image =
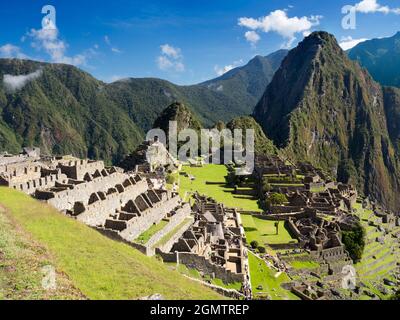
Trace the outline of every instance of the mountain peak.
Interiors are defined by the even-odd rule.
[[[185,129],[189,128],[197,130],[200,130],[202,126],[196,116],[192,113],[191,109],[184,105],[183,103],[176,101],[167,107],[160,115],[155,121],[153,127],[158,128],[163,130],[167,133],[169,130],[169,121],[177,121],[178,128],[178,132]]]
[[[343,182],[355,184],[362,193],[371,196],[392,209],[399,209],[400,202],[395,200],[398,188],[396,177],[400,172],[395,154],[389,135],[386,122],[382,88],[364,71],[347,57],[333,36],[325,32],[314,32],[303,40],[298,46],[289,52],[254,111],[254,117],[262,126],[268,137],[279,147],[283,148],[288,155],[298,160],[305,160],[322,167]]]

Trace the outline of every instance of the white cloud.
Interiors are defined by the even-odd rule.
[[[122,51],[120,49],[113,47],[111,49],[112,52],[117,53],[122,53]]]
[[[181,50],[180,48],[176,48],[168,44],[164,44],[166,45],[161,45],[161,50],[163,54],[174,59],[179,59],[181,56]]]
[[[85,65],[87,59],[90,55],[92,51],[87,51],[81,54],[78,54],[74,56],[67,56],[66,51],[69,45],[64,41],[59,39],[59,30],[53,25],[49,24],[45,26],[47,27],[37,30],[33,28],[27,35],[33,39],[32,46],[38,50],[43,50],[49,55],[52,62],[69,64],[78,66],[81,65]]]
[[[271,32],[276,32],[287,40],[284,47],[290,47],[296,39],[296,34],[299,33],[310,32],[313,27],[319,25],[322,16],[318,15],[314,15],[309,17],[304,16],[302,17],[288,17],[287,12],[283,10],[275,10],[268,15],[257,19],[253,18],[243,17],[239,19],[238,24],[251,30],[256,31],[258,30],[266,33]]]
[[[117,53],[119,54],[123,52],[118,48],[112,45],[112,43],[110,37],[107,35],[104,36],[104,41],[113,53]]]
[[[214,70],[218,76],[222,76],[222,75],[243,64],[243,59],[236,61],[229,65],[223,66],[225,67],[219,67],[217,64],[214,68]]]
[[[253,31],[247,31],[245,34],[245,39],[253,45],[257,44],[257,43],[260,39],[260,37],[257,32]]]
[[[28,56],[22,53],[20,48],[17,46],[10,44],[6,44],[0,47],[0,56],[4,58],[10,58],[27,59],[28,57]]]
[[[356,4],[355,5],[356,11],[362,13],[367,13],[365,14],[372,13],[378,13],[376,12],[387,14],[392,13],[396,14],[400,14],[400,8],[392,8],[386,5],[382,5],[376,0],[363,0]]]
[[[350,36],[348,37],[342,37],[341,41],[339,43],[340,47],[344,50],[348,50],[365,41],[370,40],[366,38],[354,39]]]
[[[159,68],[160,69],[164,71],[173,70],[177,72],[183,72],[185,71],[185,67],[183,63],[183,56],[181,52],[181,49],[179,48],[174,47],[168,44],[165,44],[160,46],[161,50],[161,54],[157,59],[157,64]]]
[[[38,70],[32,73],[25,75],[16,75],[18,76],[8,74],[4,75],[3,80],[4,85],[6,89],[12,92],[22,89],[23,87],[31,81],[36,79],[40,77],[43,73],[41,69]]]

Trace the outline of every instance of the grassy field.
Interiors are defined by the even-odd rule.
[[[275,221],[264,220],[250,215],[246,215],[242,214],[241,216],[242,222],[246,232],[247,242],[257,241],[261,245],[263,246],[267,244],[276,244],[293,242],[297,242],[297,240],[292,238],[288,231],[285,227],[283,222],[279,222],[279,231],[278,235],[276,234]]]
[[[223,165],[214,165],[210,164],[203,167],[196,167],[184,166],[181,172],[184,172],[195,177],[195,181],[191,181],[188,177],[179,174],[181,196],[184,196],[186,192],[193,192],[197,191],[202,194],[212,197],[217,201],[225,204],[226,206],[250,211],[261,211],[256,200],[250,196],[236,195],[232,193],[233,189],[226,186],[225,177],[228,173],[227,168]],[[213,184],[206,184],[207,181]]]
[[[276,272],[268,267],[265,262],[257,257],[253,254],[249,252],[249,262],[251,273],[251,281],[253,292],[255,298],[264,296],[269,295],[272,300],[299,300],[299,298],[295,295],[289,291],[282,288],[281,284],[286,282],[290,282],[289,277],[284,273],[277,276]]]
[[[185,278],[179,272],[170,270],[166,265],[154,258],[147,257],[129,246],[109,239],[92,229],[70,218],[64,216],[49,206],[43,204],[25,195],[6,188],[0,188],[0,203],[9,213],[16,223],[26,233],[32,237],[32,241],[39,243],[47,250],[52,258],[51,262],[56,268],[59,273],[63,273],[68,276],[72,284],[86,297],[90,299],[135,299],[158,293],[169,299],[221,299],[221,296],[207,288]],[[2,242],[9,241],[3,239],[13,237],[12,233],[8,236],[8,230],[2,229]],[[30,270],[29,264],[26,270]]]
[[[314,261],[304,261],[296,260],[291,262],[290,261],[290,265],[295,269],[314,269],[320,267],[320,264]]]

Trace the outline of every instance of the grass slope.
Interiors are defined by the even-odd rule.
[[[66,275],[60,272],[56,276],[58,280],[57,288],[53,290],[44,290],[42,283],[45,267],[54,265],[54,260],[48,250],[32,239],[30,235],[23,231],[15,222],[5,208],[0,205],[0,300],[23,300],[46,299],[50,300],[67,299],[79,299],[84,297],[73,285]]]
[[[218,299],[222,296],[202,286],[183,277],[177,272],[168,269],[165,265],[154,258],[148,258],[129,246],[109,239],[92,229],[74,220],[59,214],[56,210],[25,195],[6,188],[0,188],[0,203],[7,209],[18,224],[25,230],[31,234],[33,239],[43,245],[53,255],[56,269],[68,275],[74,285],[89,299],[135,299],[157,293],[161,294],[167,299]]]

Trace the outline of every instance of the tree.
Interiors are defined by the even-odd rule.
[[[267,208],[269,209],[274,205],[283,205],[283,204],[288,202],[288,201],[287,197],[283,194],[277,193],[272,193],[268,198],[265,203]]]
[[[254,241],[251,242],[250,245],[253,249],[256,249],[259,245],[259,243],[258,242],[254,240]]]
[[[268,200],[273,205],[283,205],[283,204],[288,202],[288,201],[287,197],[283,194],[278,193],[274,193],[272,194],[271,194]]]
[[[267,181],[269,180],[267,180],[263,182],[263,193],[265,193],[271,191],[272,188],[269,182]]]
[[[277,221],[276,223],[275,221],[275,225],[274,223],[276,230],[276,235],[279,235],[279,221]]]
[[[366,233],[364,228],[360,222],[357,222],[350,231],[342,231],[342,241],[345,246],[347,251],[348,251],[350,256],[355,264],[361,260],[365,245],[365,241]]]

